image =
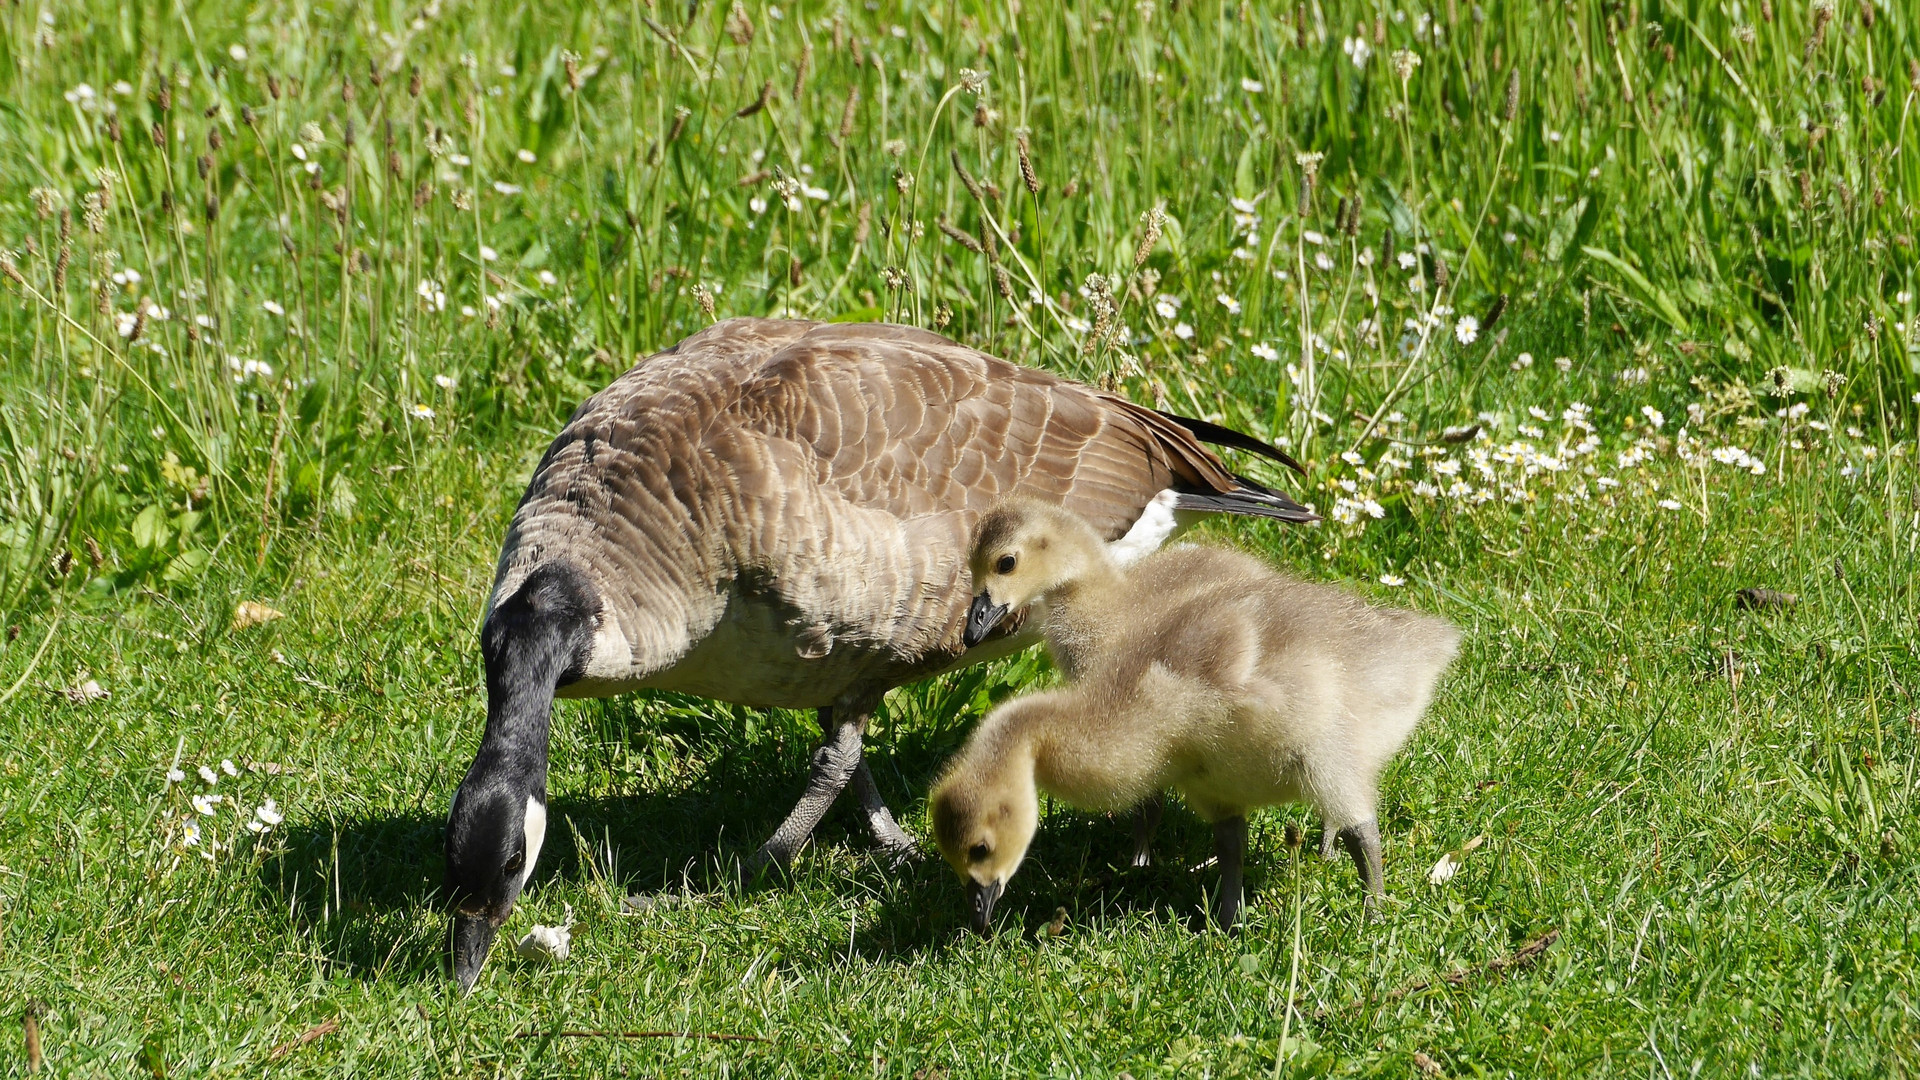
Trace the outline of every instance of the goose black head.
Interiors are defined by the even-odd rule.
[[[451,948],[453,970],[463,992],[472,989],[493,939],[533,874],[546,830],[548,725],[555,688],[579,677],[586,664],[599,613],[597,595],[582,574],[567,564],[553,563],[533,571],[512,595],[494,605],[481,634],[488,683],[488,719],[479,752],[455,795],[447,827],[445,893],[453,915]]]

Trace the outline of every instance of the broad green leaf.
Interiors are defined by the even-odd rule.
[[[1619,271],[1639,292],[1643,301],[1658,315],[1681,333],[1688,333],[1688,326],[1671,297],[1663,290],[1656,287],[1636,268],[1622,258],[1607,250],[1585,245],[1582,249],[1587,255],[1603,262]]]
[[[1590,201],[1584,197],[1566,208],[1559,216],[1551,228],[1545,250],[1545,258],[1551,262],[1558,262],[1570,247],[1581,216]]]
[[[136,546],[145,549],[155,549],[165,546],[171,538],[171,534],[165,522],[161,506],[156,503],[145,508],[136,517],[131,528],[133,538]]]

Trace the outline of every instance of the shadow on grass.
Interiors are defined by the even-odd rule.
[[[691,891],[740,895],[739,867],[779,823],[804,786],[810,742],[790,729],[734,741],[711,729],[682,744],[681,779],[647,790],[551,796],[548,836],[535,881],[601,881],[617,895]],[[445,923],[441,903],[444,814],[433,792],[431,809],[287,825],[277,853],[263,863],[257,880],[260,905],[301,925],[328,962],[356,978],[445,978]],[[1156,842],[1156,866],[1130,869],[1131,833],[1128,819],[1062,812],[1048,815],[1026,863],[1000,904],[999,933],[1035,934],[1064,906],[1073,925],[1146,914],[1199,928],[1218,873],[1197,867],[1210,856],[1210,829],[1176,805],[1170,806]],[[962,938],[966,925],[963,890],[928,841],[922,841],[922,859],[893,869],[876,853],[854,869],[854,887],[880,898],[879,910],[856,931],[854,946],[862,955],[910,957],[943,951]],[[884,797],[911,830],[919,829],[926,790],[966,733],[957,727],[895,731],[891,742],[869,748],[869,759]],[[860,853],[874,850],[854,800],[843,797],[817,831],[814,844]],[[1256,894],[1279,847],[1277,823],[1257,824],[1247,875],[1249,899]],[[745,883],[744,902],[770,892],[809,887],[806,855],[796,878],[774,872]],[[623,736],[636,744],[675,733],[656,724],[635,723]]]

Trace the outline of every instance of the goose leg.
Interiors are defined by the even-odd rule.
[[[1238,919],[1243,897],[1243,868],[1247,834],[1247,825],[1244,816],[1236,816],[1214,823],[1215,856],[1221,872],[1215,907],[1216,922],[1219,927],[1231,934],[1238,934]]]
[[[1371,819],[1345,827],[1338,832],[1339,839],[1355,863],[1363,889],[1365,911],[1369,916],[1378,914],[1380,898],[1384,895],[1382,853],[1377,820]]]
[[[912,837],[900,827],[879,793],[868,764],[862,757],[851,779],[874,838],[896,866],[918,856],[920,850]]]
[[[785,820],[750,861],[749,868],[755,874],[773,863],[785,868],[807,840],[838,796],[862,765],[862,740],[870,707],[823,707],[817,711],[824,735],[823,743],[813,752],[806,789]]]
[[[1164,802],[1162,793],[1155,792],[1134,809],[1133,830],[1134,849],[1131,865],[1136,868],[1150,867],[1153,861],[1151,845],[1162,815]]]

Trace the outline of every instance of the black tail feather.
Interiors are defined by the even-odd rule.
[[[1320,516],[1286,496],[1276,493],[1248,489],[1223,494],[1184,492],[1177,492],[1174,509],[1210,513],[1223,513],[1268,518],[1293,523],[1308,523],[1321,520]]]
[[[1160,415],[1182,426],[1198,439],[1206,443],[1238,449],[1261,455],[1289,467],[1302,476],[1306,471],[1296,460],[1282,450],[1243,432],[1207,421],[1161,411]]]

